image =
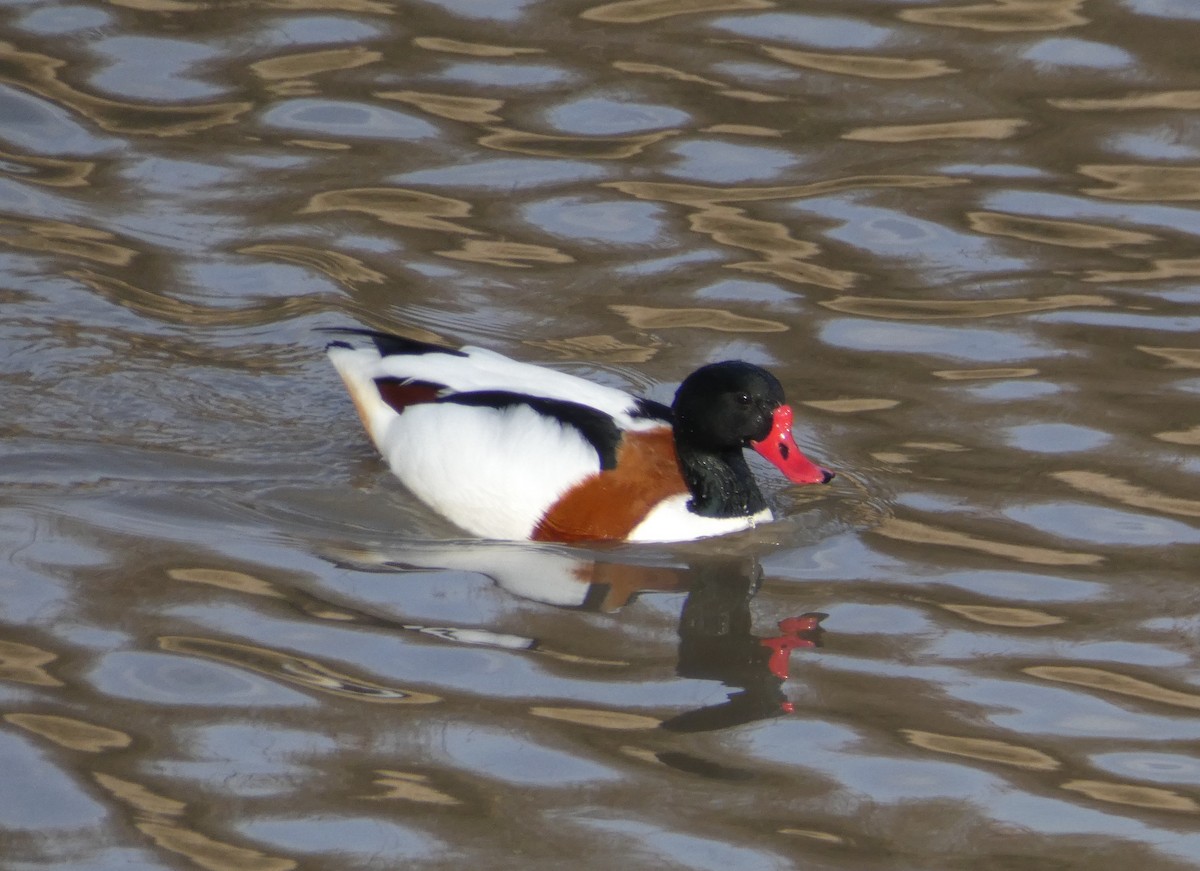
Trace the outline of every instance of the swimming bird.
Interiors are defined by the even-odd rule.
[[[556,370],[518,361],[479,347],[450,348],[365,329],[338,329],[326,352],[345,383],[367,433],[398,478],[427,505],[469,533],[488,539],[550,541],[683,541],[740,531],[773,518],[742,451],[752,447],[797,484],[828,483],[835,475],[805,458],[791,432],[793,413],[779,381],[765,369],[743,361],[726,361],[703,366],[681,382],[671,407]]]

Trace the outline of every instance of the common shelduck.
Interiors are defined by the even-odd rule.
[[[827,483],[835,475],[809,461],[796,446],[791,430],[793,415],[778,379],[762,368],[745,362],[727,361],[704,366],[683,380],[670,407],[580,378],[474,347],[454,349],[369,330],[333,330],[345,337],[328,344],[328,355],[344,381],[367,432],[397,477],[421,500],[466,531],[483,538],[566,542],[612,540],[683,541],[739,531],[773,518],[746,461],[742,448],[752,447],[797,484]]]

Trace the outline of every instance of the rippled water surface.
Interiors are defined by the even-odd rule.
[[[1200,867],[1200,486],[1200,65],[1200,7],[1192,0],[623,0],[605,4],[519,0],[288,0],[241,4],[180,0],[0,3],[0,837],[5,869],[365,869],[428,868],[950,869]],[[756,466],[783,520],[740,536],[682,546],[534,547],[469,541],[408,496],[368,445],[314,328],[355,324],[492,348],[666,400],[687,371],[732,356],[771,366],[796,402],[800,443],[840,475],[830,488],[790,489],[765,465]]]

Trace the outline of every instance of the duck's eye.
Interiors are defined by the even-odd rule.
[[[751,404],[751,398],[748,393],[743,392],[736,395],[736,401],[741,405],[747,405]]]

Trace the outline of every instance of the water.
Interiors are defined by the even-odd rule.
[[[0,470],[0,853],[10,869],[683,868],[954,869],[1200,867],[1200,596],[1198,307],[1200,15],[1186,0],[953,3],[414,2],[363,0],[232,6],[185,2],[5,3],[0,11],[0,301],[3,305]],[[729,539],[676,546],[540,547],[468,541],[402,491],[368,446],[314,328],[356,324],[493,348],[662,399],[700,363],[736,356],[772,367],[797,405],[801,447],[840,475],[830,488],[796,489],[755,465],[782,521]]]

